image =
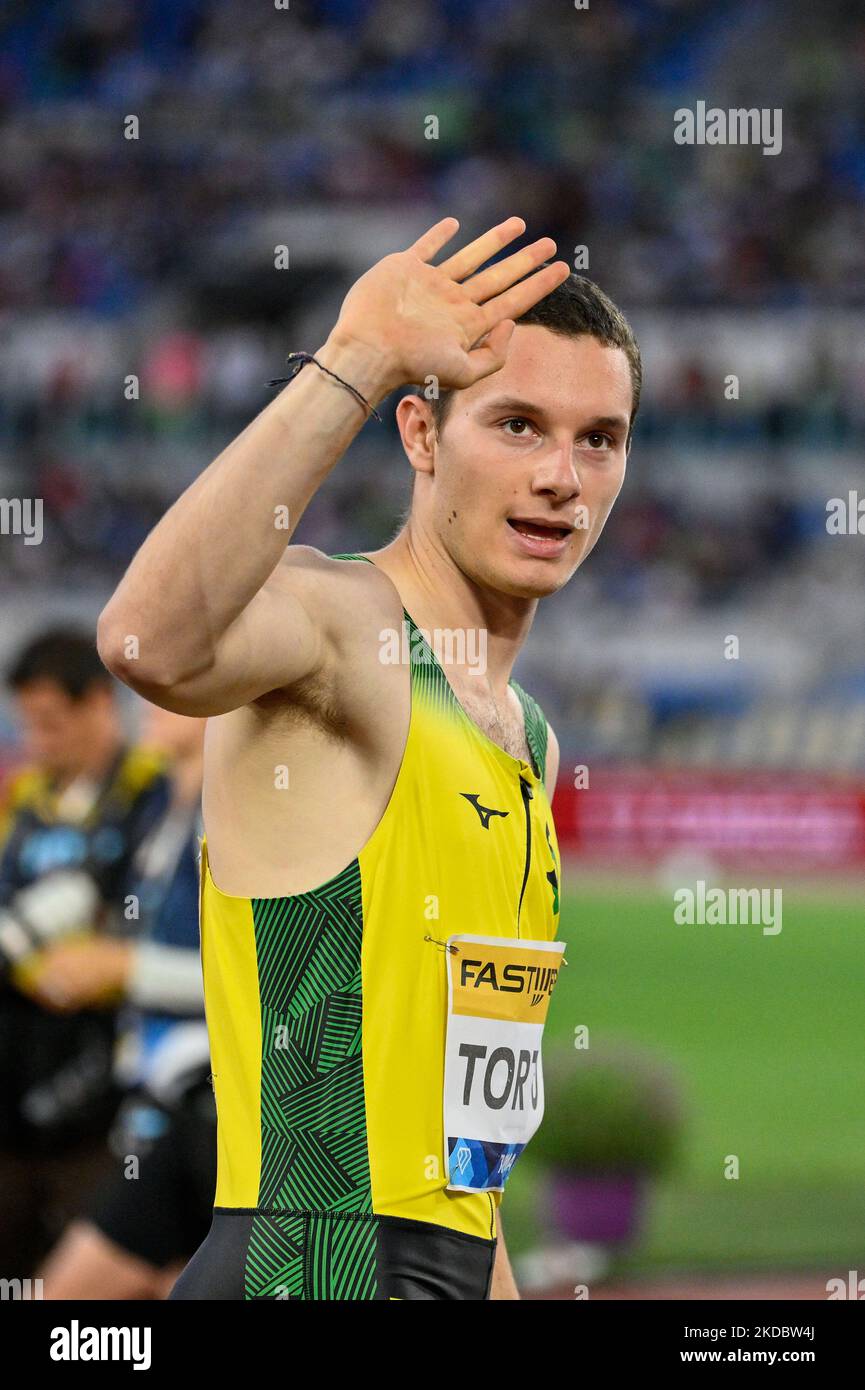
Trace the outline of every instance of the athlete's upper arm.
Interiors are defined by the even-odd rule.
[[[559,769],[560,753],[558,741],[551,725],[547,724],[547,742],[546,763],[544,779],[544,785],[551,801],[554,794]]]
[[[366,576],[358,572],[374,567],[336,561],[310,547],[288,546],[282,560],[260,590],[213,645],[212,656],[205,667],[165,681],[137,674],[134,659],[123,662],[123,670],[111,665],[115,673],[152,702],[179,713],[200,716],[218,715],[241,707],[275,690],[287,689],[324,668],[330,651],[341,643],[343,631],[363,600]],[[206,613],[198,619],[206,622]]]

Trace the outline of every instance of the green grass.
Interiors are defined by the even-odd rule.
[[[597,885],[564,898],[561,935],[568,944],[568,965],[559,979],[547,1027],[547,1039],[570,1040],[577,1025],[587,1024],[593,1044],[627,1040],[670,1064],[678,1078],[685,1112],[678,1165],[652,1190],[643,1237],[624,1259],[624,1268],[816,1266],[848,1269],[862,1263],[865,1222],[865,918],[859,901],[785,889],[782,932],[766,937],[758,926],[679,926],[673,922],[671,896],[650,890],[598,889]],[[528,1151],[511,1180],[503,1209],[509,1244],[517,1251],[536,1241],[543,1210],[539,1172]],[[740,1177],[735,1182],[724,1178],[725,1157],[738,1156]],[[762,881],[753,875],[741,881],[749,886]]]

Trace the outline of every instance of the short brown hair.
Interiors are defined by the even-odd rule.
[[[585,335],[593,337],[604,346],[620,348],[626,355],[630,370],[633,398],[628,435],[629,444],[639,404],[642,385],[642,364],[640,350],[630,325],[622,312],[594,282],[573,272],[566,280],[533,306],[515,322],[519,325],[540,326],[563,336],[574,337]],[[434,422],[438,435],[442,433],[454,391],[447,388],[430,402]]]

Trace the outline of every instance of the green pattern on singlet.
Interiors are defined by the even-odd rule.
[[[261,1173],[258,1203],[249,1242],[245,1274],[246,1298],[315,1298],[314,1288],[329,1290],[327,1297],[374,1298],[376,1290],[375,1233],[367,1143],[361,1041],[362,1002],[361,989],[362,896],[358,858],[316,890],[280,898],[251,899],[261,1002],[262,1048],[261,1081]],[[317,1212],[330,1214],[313,1229]]]
[[[517,695],[523,708],[526,738],[536,774],[544,781],[548,740],[548,724],[541,708],[535,699],[524,690],[513,678],[509,683]]]
[[[362,905],[359,861],[355,859],[345,870],[316,890],[281,898],[251,900],[259,974],[262,1030],[262,1159],[258,1206],[268,1209],[372,1211],[366,1136],[361,1043],[361,969]]]

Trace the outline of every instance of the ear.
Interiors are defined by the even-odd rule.
[[[435,454],[438,441],[430,405],[422,396],[410,394],[402,397],[396,408],[395,416],[405,453],[413,469],[420,473],[434,474]]]

